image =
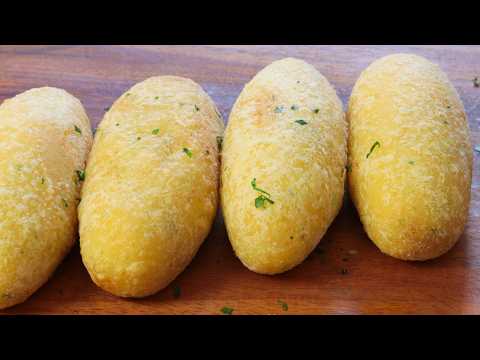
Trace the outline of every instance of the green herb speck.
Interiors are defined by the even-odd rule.
[[[114,124],[118,127],[120,124],[118,123]]]
[[[68,208],[68,204],[66,200],[62,198],[62,202],[65,208]]]
[[[159,98],[159,96],[157,96],[153,99],[158,100]]]
[[[269,196],[272,196],[269,193],[264,190],[261,189],[257,187],[256,182],[256,178],[253,178],[252,182],[251,180],[251,185],[253,189],[260,192],[265,194]]]
[[[85,179],[85,171],[81,170],[76,170],[76,174],[77,174],[79,182],[80,181],[84,181]]]
[[[196,104],[194,106],[196,112],[197,110],[197,113],[200,109]]]
[[[107,107],[103,109],[105,110],[103,111],[108,112],[110,109],[110,107]]]
[[[283,300],[278,300],[277,303],[282,306],[283,311],[288,311],[288,304],[282,301]]]
[[[375,142],[372,146],[369,152],[366,156],[367,160],[373,151],[377,146],[380,147],[380,143],[377,141],[375,141]]]
[[[191,158],[193,154],[192,154],[191,150],[190,150],[187,148],[183,148],[183,152],[185,152],[187,156]]]
[[[298,110],[298,106],[296,105],[292,105],[291,108],[291,110],[296,111],[294,110]]]
[[[318,114],[320,110],[321,109],[317,108],[312,111],[316,114]]]
[[[157,128],[157,129],[152,130],[152,134],[155,135],[157,135],[158,134],[160,129]]]
[[[141,137],[137,137],[137,141],[141,140]]]
[[[175,285],[173,289],[173,296],[176,300],[177,299],[181,296],[181,289],[179,285]]]
[[[75,132],[76,132],[81,135],[82,133],[81,129],[76,125],[74,125],[74,128]]]
[[[41,179],[41,184],[44,184],[45,183],[45,179],[43,176]]]
[[[266,201],[270,203],[270,204],[274,204],[274,201],[263,195],[259,195],[255,200],[255,207],[258,208],[264,208],[266,203],[265,203]]]
[[[226,315],[231,315],[233,313],[234,309],[229,307],[223,307],[221,310],[222,313]]]
[[[300,120],[296,120],[295,123],[297,123],[301,125],[304,125],[309,124],[307,122],[302,119],[298,119]]]
[[[130,93],[126,93],[125,97],[126,95],[127,97],[131,95]]]
[[[415,164],[415,162],[410,160],[409,162],[408,160],[408,164],[413,165]]]

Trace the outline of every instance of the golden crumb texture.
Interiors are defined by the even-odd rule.
[[[3,102],[0,107],[0,305],[1,309],[23,302],[46,282],[75,242],[77,230],[77,209],[82,184],[81,177],[92,142],[92,134],[89,120],[80,101],[64,90],[48,87],[29,90]]]
[[[350,136],[349,141],[349,189],[367,234],[382,252],[402,260],[426,260],[440,256],[452,248],[462,234],[468,215],[472,174],[472,150],[468,125],[463,105],[454,87],[438,66],[419,56],[407,54],[395,54],[380,59],[371,64],[361,75],[354,87],[349,104],[348,115]]]
[[[208,234],[216,214],[218,198],[219,158],[217,138],[223,135],[223,121],[214,103],[198,84],[188,79],[171,76],[161,76],[150,78],[135,85],[118,99],[104,117],[95,135],[94,143],[87,166],[86,175],[79,212],[81,253],[83,261],[92,279],[98,286],[115,295],[125,297],[145,297],[163,289],[180,274],[191,261]]]
[[[314,67],[299,59],[287,58],[272,63],[258,73],[245,87],[233,107],[225,135],[222,154],[221,195],[223,213],[230,241],[237,256],[245,266],[254,272],[271,275],[284,272],[301,263],[318,244],[340,209],[343,201],[345,176],[347,129],[341,102],[332,86]]]

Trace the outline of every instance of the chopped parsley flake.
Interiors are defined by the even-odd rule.
[[[131,94],[130,93],[126,93],[125,97],[126,96],[130,96]]]
[[[298,106],[296,105],[292,105],[291,108],[291,110],[295,110],[293,111],[298,110]]]
[[[137,137],[137,141],[142,139],[141,138],[141,137]]]
[[[264,190],[261,189],[257,187],[256,182],[256,178],[255,178],[251,181],[251,185],[253,189],[260,192],[265,194],[269,196],[272,196],[269,193]]]
[[[304,125],[309,124],[307,122],[302,119],[298,119],[300,120],[296,120],[295,123],[297,123],[301,125]]]
[[[114,124],[118,127],[120,124],[118,123]]]
[[[197,111],[197,113],[200,109],[195,103],[194,108],[195,106],[195,111]]]
[[[45,183],[45,179],[43,176],[41,179],[41,184],[44,184]]]
[[[284,107],[282,106],[277,106],[276,108],[275,106],[274,112],[277,113],[282,113],[284,111]]]
[[[157,96],[156,95],[155,100],[158,100],[159,98],[159,96]]]
[[[84,181],[85,179],[85,171],[81,170],[76,170],[76,174],[77,174],[79,182],[80,181]]]
[[[474,87],[478,88],[479,86],[480,88],[480,79],[477,77],[476,76],[473,80],[473,83]]]
[[[186,154],[187,156],[191,158],[193,154],[192,154],[191,150],[190,150],[187,148],[183,148],[183,150]]]
[[[321,109],[317,108],[312,111],[316,114],[318,114],[320,110]]]
[[[105,110],[103,111],[108,112],[110,109],[110,107],[107,107],[103,109]]]
[[[222,149],[223,141],[223,137],[221,136],[217,136],[216,138],[218,150],[221,151]]]
[[[74,125],[74,128],[75,132],[76,132],[81,135],[82,133],[81,129],[76,125]]]
[[[258,208],[264,208],[265,206],[265,202],[269,202],[270,204],[274,204],[274,201],[263,195],[259,195],[255,200],[255,207]]]
[[[152,129],[152,134],[155,135],[157,135],[159,133],[159,129],[158,128],[153,130]]]
[[[282,306],[283,311],[288,311],[288,304],[282,301],[283,300],[278,300],[277,303]]]
[[[68,204],[66,200],[62,198],[62,202],[65,208],[68,208]]]
[[[367,160],[373,151],[377,146],[380,147],[380,144],[377,140],[372,146],[369,152],[366,156]]]
[[[181,296],[181,289],[179,285],[175,285],[173,289],[173,296],[176,300],[177,299]]]
[[[413,161],[409,161],[408,162],[410,165],[414,165],[416,163]]]
[[[270,199],[271,195],[267,192],[264,190],[257,187],[256,182],[256,178],[255,178],[251,181],[251,185],[253,189],[264,194],[259,195],[255,200],[255,207],[257,208],[261,208],[265,207],[267,201],[271,204],[274,204],[274,201]]]
[[[229,307],[223,307],[221,310],[222,313],[227,315],[231,315],[233,313],[234,309]]]

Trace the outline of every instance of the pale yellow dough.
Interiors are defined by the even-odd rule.
[[[397,258],[407,260],[425,260],[437,257],[445,253],[456,243],[463,231],[468,214],[472,173],[472,152],[467,121],[463,105],[455,89],[438,66],[421,57],[407,54],[396,54],[377,60],[363,72],[354,87],[349,106],[348,115],[350,124],[349,153],[351,168],[349,175],[350,192],[368,236],[385,253]],[[367,155],[375,142],[380,143],[373,150],[367,159]]]
[[[134,86],[119,98],[106,114],[97,131],[88,163],[79,214],[81,255],[87,270],[96,284],[110,293],[124,297],[144,297],[155,293],[165,287],[180,274],[191,261],[208,233],[216,214],[218,197],[219,159],[217,145],[217,137],[223,134],[223,122],[214,103],[199,85],[188,79],[171,76],[151,77]]]
[[[23,302],[47,281],[74,243],[77,231],[77,205],[79,201],[81,184],[77,171],[83,171],[88,153],[92,143],[92,136],[89,120],[80,101],[65,91],[54,88],[45,87],[30,90],[4,101],[0,108],[0,308],[4,308]]]
[[[288,58],[273,63],[262,70],[247,84],[237,100],[231,113],[223,145],[221,189],[222,207],[229,238],[236,254],[246,267],[255,272],[265,274],[275,274],[284,272],[301,263],[317,245],[334,219],[343,203],[346,159],[346,124],[341,102],[329,82],[312,66],[301,60]],[[274,204],[264,201],[265,207],[256,207],[255,199],[263,193],[253,189],[251,182],[255,178],[257,187],[268,192]]]

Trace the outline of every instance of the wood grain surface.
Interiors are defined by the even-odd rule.
[[[317,248],[303,264],[284,274],[272,277],[255,274],[246,269],[235,256],[229,243],[220,212],[209,236],[190,265],[168,288],[153,296],[140,300],[127,300],[114,297],[94,285],[82,263],[77,245],[53,275],[49,282],[24,303],[0,312],[5,314],[220,314],[223,306],[234,308],[234,314],[480,314],[480,152],[475,152],[472,191],[469,220],[462,238],[450,252],[438,259],[421,263],[400,261],[382,254],[366,236],[348,195],[342,210]],[[333,84],[346,107],[351,90],[361,71],[375,59],[391,53],[406,52],[419,54],[439,64],[456,87],[468,113],[473,145],[480,145],[480,88],[473,87],[473,78],[480,75],[480,46],[0,46],[0,101],[32,88],[46,85],[63,88],[78,97],[83,103],[95,128],[108,106],[130,86],[153,75],[177,75],[191,78],[202,85],[217,104],[226,121],[233,103],[245,84],[261,69],[272,61],[289,56],[299,57],[313,64]],[[180,296],[175,296],[175,287],[180,288]]]

